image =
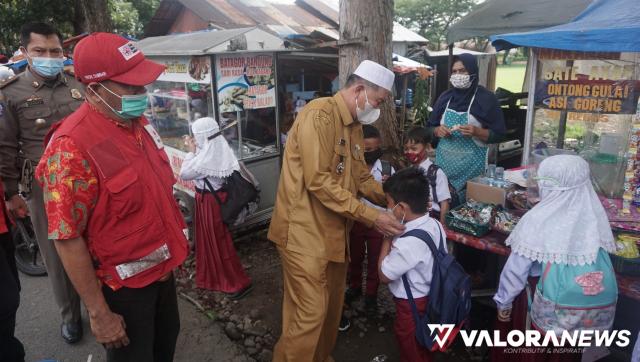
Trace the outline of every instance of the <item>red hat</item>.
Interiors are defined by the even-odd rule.
[[[99,32],[90,35],[81,40],[75,47],[73,55],[75,76],[81,82],[86,84],[106,80],[110,80],[129,85],[143,86],[151,83],[157,79],[166,67],[158,63],[146,59],[144,55],[137,47],[135,43],[115,34]]]

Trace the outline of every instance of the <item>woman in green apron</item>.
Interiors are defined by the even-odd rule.
[[[478,84],[478,66],[474,56],[466,53],[454,57],[450,80],[453,87],[441,95],[435,105],[427,124],[428,128],[439,141],[436,151],[436,164],[442,168],[451,183],[458,192],[460,200],[465,200],[466,182],[471,179],[484,173],[487,161],[488,144],[501,142],[506,132],[504,118],[497,99],[493,93]]]

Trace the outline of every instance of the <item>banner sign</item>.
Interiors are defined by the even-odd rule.
[[[246,54],[244,55],[222,55],[216,56],[216,74],[219,108],[221,113],[273,107],[276,107],[275,76],[273,54]]]
[[[536,85],[536,104],[548,109],[573,112],[579,112],[613,114],[635,114],[639,93],[639,82],[634,80],[634,65],[618,66],[612,65],[610,66],[591,66],[589,74],[578,74],[578,67],[559,67],[546,71]]]
[[[182,57],[156,57],[150,58],[154,61],[162,64],[166,66],[165,72],[157,79],[163,81],[186,83],[190,83],[211,84],[211,63],[210,56],[184,56]]]

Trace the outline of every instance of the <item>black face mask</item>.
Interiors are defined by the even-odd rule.
[[[368,152],[364,152],[364,156],[366,164],[368,165],[372,165],[383,155],[383,151],[379,148],[375,150]]]

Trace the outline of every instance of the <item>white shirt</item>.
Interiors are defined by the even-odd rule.
[[[541,276],[541,264],[524,257],[515,253],[511,253],[505,265],[501,274],[498,290],[493,299],[496,303],[499,310],[510,309],[515,298],[524,290],[529,276]]]
[[[428,295],[430,290],[430,285],[432,277],[433,261],[433,256],[429,248],[425,242],[418,238],[414,237],[401,237],[394,239],[390,252],[383,260],[381,266],[381,272],[389,279],[393,281],[388,285],[391,292],[396,298],[407,299],[407,295],[402,280],[402,275],[406,273],[409,285],[414,298],[420,298]],[[445,232],[441,224],[436,220],[426,215],[406,223],[406,228],[405,232],[416,229],[420,229],[426,231],[432,238],[438,247],[440,242],[444,242]]]
[[[370,171],[371,174],[375,180],[381,183],[383,175],[382,174],[382,164],[380,159],[377,159]],[[361,201],[367,205],[375,208],[382,211],[386,210],[386,209],[375,204],[364,198],[361,198]],[[391,175],[395,174],[395,169],[391,166]]]
[[[298,99],[295,103],[295,112],[297,113],[301,111],[304,106],[305,106],[307,102],[303,99]]]
[[[451,196],[450,191],[448,185],[448,179],[446,175],[440,167],[436,173],[436,186],[435,191],[432,186],[430,189],[430,200],[432,205],[432,209],[437,212],[441,211],[440,210],[440,204],[433,202],[434,198],[433,197],[434,193],[436,195],[439,202],[450,200]],[[425,176],[429,168],[432,164],[431,160],[427,158],[419,166],[425,171]]]
[[[204,180],[206,177],[214,190],[212,191],[216,191],[222,187],[224,183],[224,179],[216,177],[207,177],[194,170],[192,166],[192,161],[195,157],[195,153],[189,152],[185,157],[182,164],[179,177],[183,180],[188,181],[194,180],[195,186],[199,189],[211,191],[206,186]]]

